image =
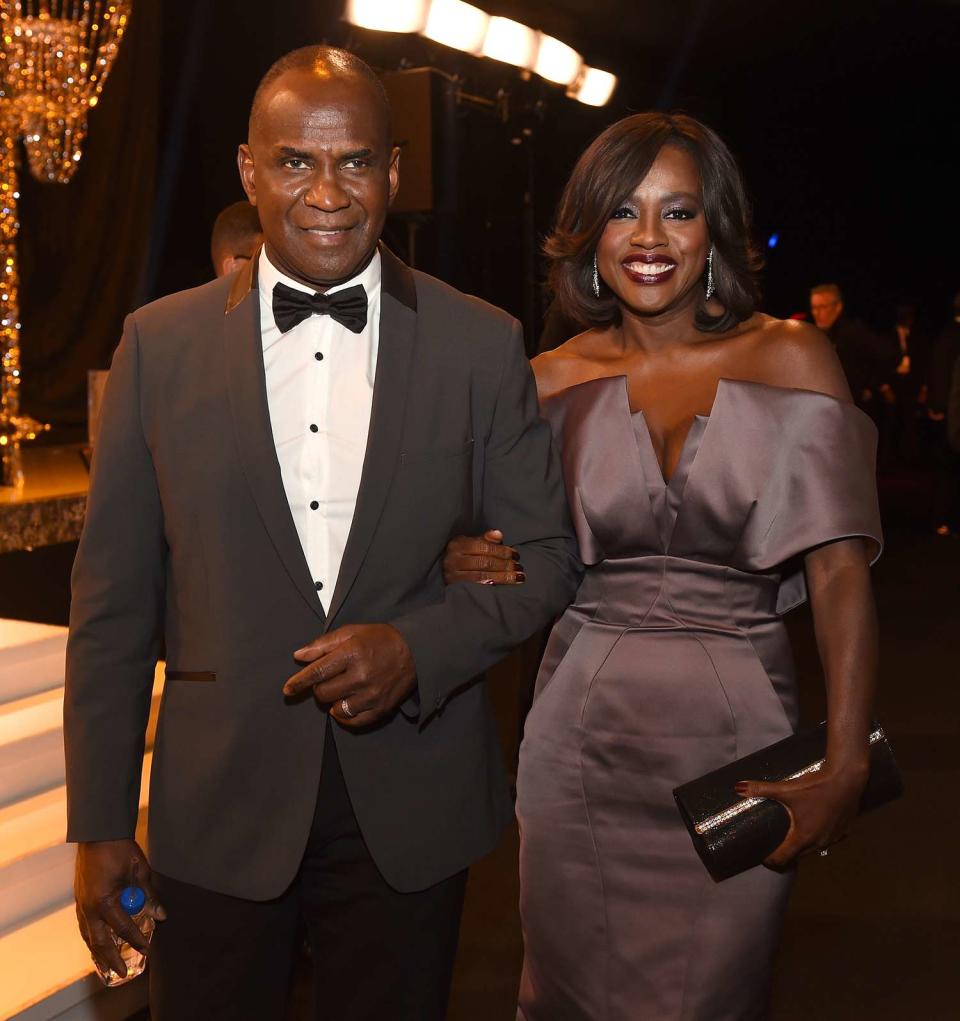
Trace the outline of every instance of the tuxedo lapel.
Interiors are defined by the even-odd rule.
[[[415,343],[417,316],[417,300],[413,273],[381,244],[382,281],[379,344],[368,439],[355,511],[327,620],[328,628],[332,625],[359,573],[380,517],[399,459],[410,369]]]
[[[241,465],[265,527],[283,564],[295,586],[313,611],[323,620],[324,613],[306,562],[285,493],[271,427],[264,369],[260,323],[260,300],[255,278],[259,252],[238,276],[229,294],[224,321],[225,360],[230,406]]]

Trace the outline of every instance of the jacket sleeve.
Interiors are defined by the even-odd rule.
[[[540,417],[532,372],[524,352],[519,324],[514,324],[505,351],[491,429],[485,445],[483,487],[480,516],[484,528],[500,528],[506,543],[519,549],[527,580],[521,586],[487,586],[465,583],[448,586],[441,602],[415,610],[390,622],[404,637],[412,653],[417,670],[420,719],[425,722],[460,687],[503,656],[530,635],[551,622],[572,600],[583,573],[566,505],[559,462],[553,446],[549,425]]]
[[[143,753],[154,672],[160,649],[161,619],[165,593],[165,547],[161,506],[156,479],[141,420],[139,348],[136,322],[129,316],[110,371],[92,469],[85,523],[72,575],[72,599],[67,652],[64,721],[69,841],[89,841],[133,837],[136,828]]]

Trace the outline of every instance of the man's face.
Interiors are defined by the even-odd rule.
[[[398,189],[398,149],[392,149],[385,113],[372,86],[361,78],[349,76],[333,77],[300,70],[285,73],[270,86],[254,119],[248,144],[240,146],[238,161],[243,184],[250,202],[257,207],[269,256],[281,271],[321,291],[355,274],[366,263],[377,245],[389,206]]]
[[[810,311],[816,326],[822,330],[827,330],[831,328],[843,310],[843,303],[832,292],[817,292],[810,295]]]

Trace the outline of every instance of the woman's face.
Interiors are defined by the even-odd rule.
[[[700,174],[694,160],[684,149],[666,145],[659,153],[650,169],[627,200],[613,212],[596,247],[599,275],[626,308],[644,316],[696,306],[703,296],[699,291],[709,249],[709,242],[702,203]]]

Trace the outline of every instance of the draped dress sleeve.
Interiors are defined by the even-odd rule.
[[[864,539],[871,565],[879,558],[883,544],[876,480],[877,430],[869,417],[854,405],[823,394],[799,390],[782,390],[782,405],[777,420],[776,457],[767,463],[768,473],[758,495],[758,502],[741,538],[741,555],[755,571],[780,571],[780,583],[776,609],[781,615],[804,602],[807,596],[802,557],[807,552],[834,541],[857,537]]]

